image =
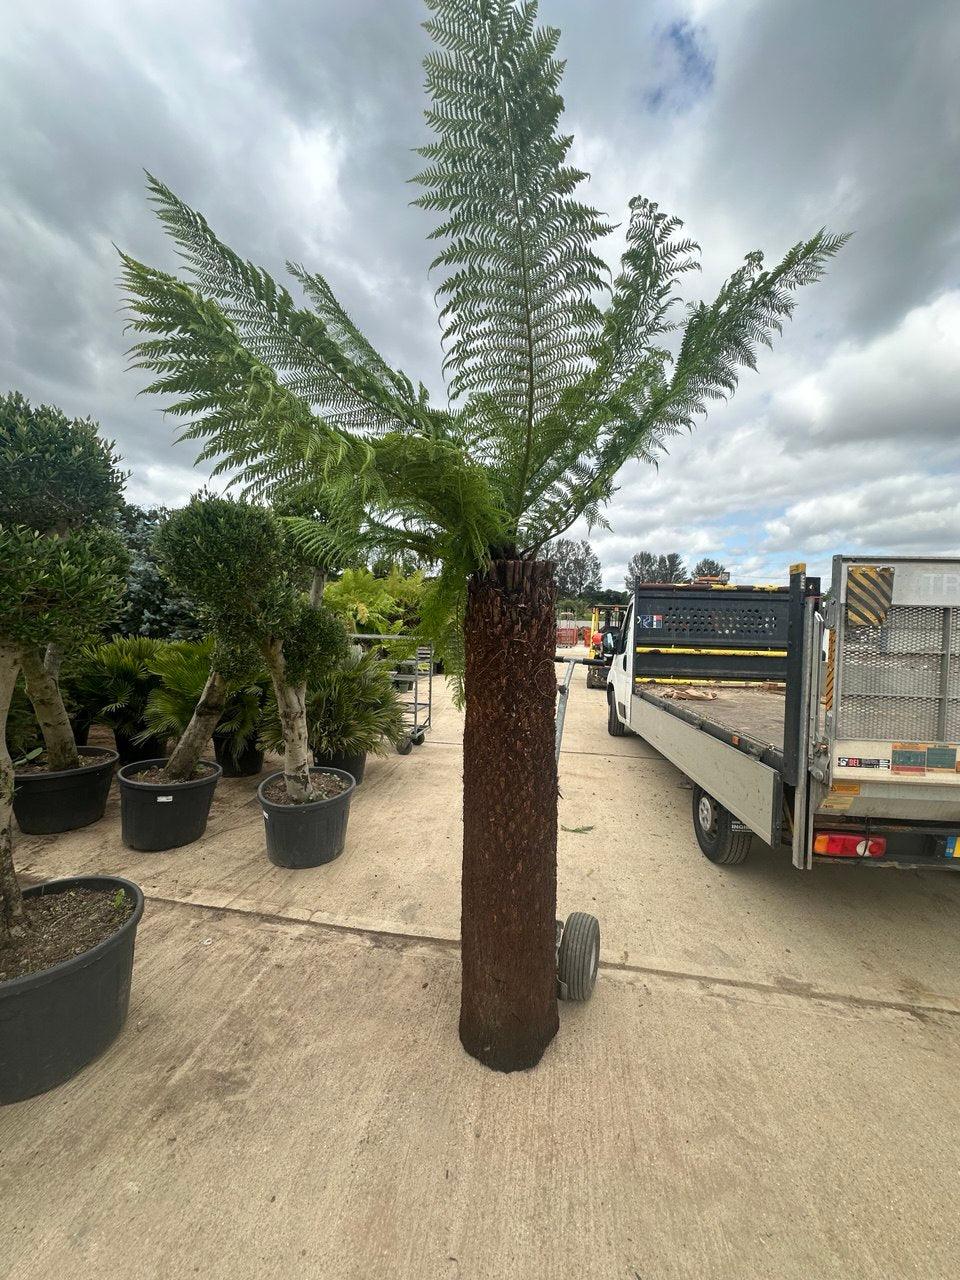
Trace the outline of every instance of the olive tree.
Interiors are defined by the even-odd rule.
[[[99,437],[94,423],[68,420],[59,410],[44,406],[34,409],[16,392],[0,400],[0,945],[24,928],[22,905],[12,859],[12,810],[14,771],[6,740],[6,721],[20,669],[44,738],[49,769],[75,768],[80,762],[58,681],[60,658],[67,649],[95,638],[120,604],[127,558],[119,535],[95,521],[109,516],[120,499],[123,479],[111,447]]]
[[[314,605],[291,577],[291,560],[282,525],[269,508],[200,493],[185,507],[173,512],[158,534],[157,548],[167,574],[174,586],[193,602],[216,641],[213,668],[197,709],[166,769],[174,777],[190,773],[222,710],[226,678],[266,665],[274,689],[283,735],[285,783],[291,800],[301,802],[312,798],[306,705],[308,672],[324,659],[332,663],[346,654],[346,637],[342,626],[325,607]]]

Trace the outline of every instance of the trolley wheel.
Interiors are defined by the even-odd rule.
[[[558,981],[563,997],[570,1000],[585,1001],[591,996],[595,985],[599,962],[600,948],[600,927],[597,918],[584,912],[574,912],[569,915],[563,928],[559,944],[557,960]]]
[[[606,687],[607,672],[605,668],[600,668],[588,667],[586,674],[586,687],[590,689],[602,689]]]
[[[616,737],[622,737],[627,735],[627,730],[620,720],[616,710],[615,695],[611,689],[608,693],[608,735]]]
[[[418,730],[411,733],[410,738],[413,745],[418,747],[423,745],[425,740],[425,734],[423,730]]]
[[[747,857],[752,841],[752,832],[735,829],[734,825],[737,821],[731,813],[698,785],[694,785],[692,793],[692,806],[695,835],[702,852],[712,862],[719,865],[734,865],[742,863]]]
[[[411,735],[407,735],[396,746],[397,753],[403,756],[410,754],[413,744]]]

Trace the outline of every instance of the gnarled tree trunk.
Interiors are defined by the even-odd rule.
[[[21,894],[14,867],[12,853],[12,838],[14,771],[6,740],[7,717],[20,665],[16,647],[0,643],[0,947],[12,937],[22,933],[25,925]]]
[[[284,778],[288,793],[296,803],[311,799],[310,769],[312,761],[308,738],[306,711],[306,684],[292,685],[288,683],[281,642],[272,642],[264,651],[276,698],[284,742]]]
[[[198,765],[202,753],[222,714],[226,698],[226,683],[219,672],[212,669],[189,723],[177,743],[166,765],[166,773],[173,779],[189,779]]]
[[[509,1071],[534,1067],[558,1029],[556,947],[557,770],[555,756],[555,595],[551,562],[499,561],[469,581],[465,631],[466,661],[466,717],[464,739],[464,827],[462,893],[462,992],[460,1038],[468,1052],[493,1069]]]
[[[76,768],[80,762],[71,725],[62,698],[56,677],[45,665],[44,656],[37,650],[23,647],[18,656],[23,671],[27,692],[36,714],[45,744],[48,768],[52,771]]]

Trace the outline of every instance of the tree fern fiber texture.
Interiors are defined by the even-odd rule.
[[[462,945],[463,989],[460,1022],[460,1039],[470,1054],[496,1070],[516,1070],[535,1066],[558,1028],[555,949],[557,800],[554,719],[556,693],[553,565],[547,562],[495,561],[486,572],[474,575],[469,583],[465,631],[467,705],[464,738],[464,834],[462,891]]]

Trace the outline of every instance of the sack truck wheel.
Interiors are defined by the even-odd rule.
[[[692,804],[695,835],[701,850],[710,861],[718,865],[734,865],[742,863],[746,858],[751,847],[752,833],[748,830],[735,829],[741,825],[730,812],[699,786],[694,785],[692,793]]]
[[[396,746],[397,753],[403,756],[407,755],[411,752],[413,744],[412,739],[410,735],[406,735]]]
[[[584,912],[574,912],[569,915],[563,928],[558,949],[557,965],[559,989],[567,1000],[586,1001],[593,992],[597,975],[600,951],[600,927],[597,918]]]
[[[620,720],[617,713],[616,707],[615,696],[612,690],[608,690],[608,732],[610,736],[619,737],[626,736],[627,730]]]
[[[425,740],[425,734],[423,730],[418,730],[413,732],[410,736],[412,744],[418,747],[423,745]]]

